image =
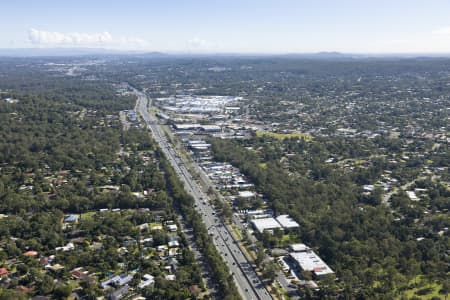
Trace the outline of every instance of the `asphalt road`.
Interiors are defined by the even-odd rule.
[[[207,199],[207,195],[202,189],[200,185],[194,180],[187,167],[180,158],[167,139],[160,125],[157,124],[157,120],[149,113],[148,106],[148,99],[146,95],[140,91],[134,90],[138,98],[137,104],[135,109],[142,117],[152,131],[153,137],[165,154],[170,163],[184,184],[186,190],[194,197],[197,210],[201,214],[204,223],[213,239],[214,244],[231,271],[239,292],[244,299],[259,299],[266,300],[273,299],[237,244],[234,240],[227,228],[216,214],[215,210]]]
[[[291,286],[289,281],[286,277],[280,270],[276,270],[276,279],[280,285],[287,293],[290,297],[290,299],[298,299],[298,295],[297,290],[296,288]],[[238,216],[234,215],[233,215],[232,219],[234,223],[241,232],[244,232],[246,229]],[[255,236],[253,234],[249,234],[249,238],[253,245],[256,245],[257,240]]]

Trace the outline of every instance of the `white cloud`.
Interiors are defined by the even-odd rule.
[[[131,37],[119,37],[115,42],[120,45],[124,45],[124,46],[128,45],[133,46],[140,48],[144,48],[144,47],[148,46],[149,43],[143,39],[139,38]]]
[[[133,49],[146,47],[148,44],[145,40],[133,37],[113,37],[109,32],[97,33],[80,33],[76,32],[68,33],[45,31],[32,28],[28,32],[28,37],[30,42],[35,45],[44,46],[61,46],[84,47],[101,47],[120,48]]]
[[[450,35],[450,26],[445,26],[447,27],[441,27],[436,29],[432,31],[432,34],[437,35]]]
[[[189,46],[193,48],[204,48],[208,46],[208,42],[204,40],[200,39],[196,37],[197,38],[193,38],[187,41],[188,46]]]
[[[188,50],[193,51],[210,51],[217,50],[220,48],[217,44],[201,39],[197,37],[194,37],[186,42]]]

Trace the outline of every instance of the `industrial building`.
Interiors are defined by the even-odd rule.
[[[329,274],[333,274],[334,272],[316,253],[304,244],[295,244],[290,247],[291,251],[289,254],[291,260],[297,268],[298,267],[301,271],[310,271],[316,277],[318,277]]]
[[[263,218],[258,218],[258,216],[254,216],[255,218],[250,221],[252,225],[258,232],[262,233],[265,231],[273,232],[274,229],[281,229],[286,230],[300,227],[299,224],[292,219],[289,215],[281,215],[276,218],[263,216]]]
[[[265,231],[273,232],[273,230],[278,229],[282,229],[282,227],[274,218],[270,217],[271,218],[252,219],[250,222],[255,229],[260,233],[262,233]]]
[[[288,215],[281,215],[275,218],[280,223],[283,228],[287,229],[298,228],[299,226],[299,224],[295,221]]]
[[[256,194],[255,192],[249,191],[239,191],[238,193],[238,197],[246,199],[250,199],[255,198]]]
[[[202,125],[200,129],[205,132],[209,133],[216,132],[221,132],[221,127],[217,125]]]

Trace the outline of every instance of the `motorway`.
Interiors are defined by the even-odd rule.
[[[164,132],[153,115],[149,114],[149,101],[145,93],[133,89],[138,98],[135,109],[142,117],[152,132],[153,137],[184,184],[186,190],[193,196],[197,210],[201,215],[216,248],[226,263],[232,274],[239,292],[243,299],[257,299],[266,300],[273,299],[249,262],[227,228],[216,214],[215,210],[211,205],[207,198],[206,194],[198,183],[194,179],[188,169],[173,148],[172,144],[168,141]]]
[[[284,289],[291,299],[299,299],[296,287],[291,286],[290,281],[286,277],[280,270],[276,270],[276,280],[280,285]],[[202,179],[202,181],[208,185],[207,187],[213,187],[210,180],[207,175],[201,167],[197,164],[194,165],[197,167],[197,172]],[[240,219],[237,215],[233,214],[232,219],[233,222],[236,226],[241,232],[245,232],[246,229]],[[256,237],[252,234],[249,234],[248,236],[253,245],[256,245],[257,241]],[[219,200],[224,201],[223,197],[218,193]]]

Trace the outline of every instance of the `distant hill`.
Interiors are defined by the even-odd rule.
[[[0,56],[15,57],[32,57],[55,56],[75,56],[98,55],[132,55],[153,56],[163,56],[166,54],[159,52],[131,51],[129,50],[118,50],[98,48],[18,48],[12,49],[4,48],[0,48]]]
[[[316,56],[325,57],[334,57],[332,58],[337,57],[348,56],[348,54],[344,54],[340,52],[332,51],[333,52],[328,52],[324,51],[326,52],[319,52],[315,54]]]
[[[400,59],[398,58],[417,59],[450,58],[450,53],[385,53],[375,54],[353,53],[345,53],[333,51],[328,51],[313,53],[275,53],[271,54],[267,53],[225,53],[198,53],[172,52],[168,53],[153,51],[154,52],[131,50],[124,50],[97,48],[0,48],[0,57],[66,57],[89,56],[122,56],[129,55],[144,58],[187,57],[213,57],[217,58],[228,57],[280,57],[319,60],[343,60],[366,59]]]
[[[298,58],[315,59],[346,59],[359,58],[364,57],[364,56],[356,54],[350,54],[338,52],[319,52],[317,53],[294,53],[283,55],[286,57]]]

